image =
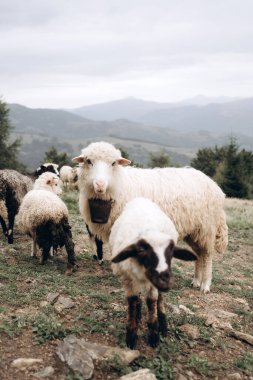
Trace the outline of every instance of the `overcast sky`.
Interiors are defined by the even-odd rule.
[[[52,108],[75,107],[132,96],[143,99],[167,102],[179,100],[201,94],[212,96],[224,95],[246,97],[253,96],[253,0],[24,0],[0,0],[0,97],[8,103],[18,103],[32,107],[48,107]]]

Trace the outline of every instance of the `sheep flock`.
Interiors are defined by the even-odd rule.
[[[13,235],[15,216],[18,230],[31,239],[31,256],[35,261],[39,255],[39,264],[46,264],[50,256],[57,253],[58,248],[65,247],[67,254],[67,274],[71,274],[77,270],[75,246],[71,231],[71,223],[67,206],[61,199],[62,185],[65,192],[74,189],[79,192],[79,209],[83,219],[83,228],[87,228],[93,254],[99,264],[103,264],[103,247],[108,244],[109,255],[112,271],[119,279],[126,296],[128,307],[128,315],[126,329],[126,345],[132,349],[136,347],[138,338],[137,330],[141,320],[141,296],[145,297],[147,308],[148,343],[152,347],[159,345],[160,335],[166,336],[168,332],[166,316],[166,307],[163,296],[171,287],[171,279],[173,275],[172,258],[195,262],[195,267],[192,286],[199,288],[202,293],[210,292],[212,280],[212,261],[215,253],[224,254],[228,243],[228,230],[224,208],[225,195],[216,183],[202,172],[189,167],[181,168],[162,168],[146,169],[130,166],[131,162],[122,156],[120,150],[109,143],[100,141],[89,144],[72,161],[79,165],[74,169],[64,165],[58,172],[58,166],[52,163],[42,164],[32,176],[25,176],[14,170],[0,169],[0,224],[9,244],[13,243]]]

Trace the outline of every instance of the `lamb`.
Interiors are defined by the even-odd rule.
[[[129,200],[139,196],[149,198],[161,207],[165,214],[171,218],[181,239],[186,241],[198,256],[195,266],[195,272],[193,282],[194,287],[199,287],[203,293],[209,292],[212,278],[212,258],[215,251],[221,253],[225,251],[228,241],[228,231],[224,209],[225,195],[216,183],[202,172],[192,168],[162,168],[146,169],[129,167],[130,161],[122,157],[120,151],[110,144],[105,142],[94,142],[83,149],[80,156],[73,158],[73,161],[78,162],[81,166],[79,178],[79,186],[80,190],[79,201],[80,210],[91,233],[103,242],[107,242],[114,222],[121,213],[124,206]],[[107,205],[108,213],[101,218],[93,214],[93,203],[102,209]]]
[[[35,171],[35,178],[37,178],[42,174],[45,172],[50,172],[54,173],[58,176],[59,176],[59,172],[58,169],[59,165],[54,163],[42,163]]]
[[[59,179],[57,175],[49,172],[44,173],[35,181],[33,189],[26,194],[21,204],[17,219],[20,229],[27,234],[33,239],[31,256],[36,256],[37,250],[37,244],[42,251],[41,264],[43,264],[47,261],[51,246],[54,249],[65,246],[68,256],[68,270],[75,270],[75,258],[74,245],[72,239],[71,228],[68,221],[68,210],[65,204],[58,196],[61,192],[59,184]]]
[[[148,326],[149,334],[148,339],[149,343],[152,347],[156,347],[159,342],[159,330],[163,336],[167,336],[167,324],[162,293],[168,291],[170,287],[171,271],[171,261],[172,257],[185,260],[196,260],[197,258],[191,251],[177,247],[178,234],[172,221],[155,203],[148,199],[139,197],[128,202],[124,208],[123,211],[112,227],[109,239],[109,246],[111,251],[112,267],[113,273],[119,277],[123,285],[128,302],[128,321],[126,337],[126,343],[128,347],[135,348],[137,341],[137,333],[138,325],[141,319],[141,300],[139,296],[140,289],[146,294],[146,301],[148,309]]]
[[[74,188],[76,184],[78,179],[78,175],[77,168],[73,168],[69,166],[65,165],[63,166],[62,166],[59,173],[61,181],[62,181],[63,185],[65,185],[70,188]]]
[[[4,235],[7,237],[9,245],[13,243],[13,233],[14,227],[15,217],[18,212],[21,202],[23,198],[28,191],[32,189],[33,183],[29,177],[25,176],[14,170],[8,169],[0,170],[0,221]]]

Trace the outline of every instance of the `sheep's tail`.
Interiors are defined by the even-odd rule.
[[[56,222],[52,220],[49,220],[44,222],[36,228],[36,241],[39,247],[43,250],[49,251],[51,247],[55,248],[65,246],[68,256],[68,261],[71,265],[75,265],[75,259],[74,244],[72,238],[71,228],[66,217],[63,217],[60,222]]]
[[[216,231],[216,235],[215,248],[218,253],[224,253],[228,244],[228,227],[226,221],[226,216],[224,211],[222,211],[222,212],[218,226]]]

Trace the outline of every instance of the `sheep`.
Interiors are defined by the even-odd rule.
[[[15,217],[18,212],[21,202],[26,193],[31,189],[32,189],[33,183],[29,177],[25,176],[14,170],[8,169],[0,170],[0,221],[4,235],[6,236],[9,244],[13,244],[13,233],[14,227]]]
[[[42,251],[40,263],[43,264],[47,261],[51,247],[55,248],[65,246],[68,256],[68,270],[75,269],[75,258],[74,245],[72,239],[71,228],[68,221],[68,210],[64,202],[57,196],[62,193],[59,184],[59,178],[55,173],[45,172],[35,181],[33,189],[27,193],[22,202],[20,208],[17,218],[19,228],[33,239],[31,256],[37,256],[37,244]]]
[[[128,322],[126,332],[126,345],[132,349],[136,347],[137,339],[137,331],[141,318],[141,300],[139,294],[141,290],[145,293],[148,310],[148,342],[152,347],[156,347],[159,342],[159,330],[163,336],[167,336],[167,324],[163,299],[163,292],[169,291],[171,276],[171,261],[172,257],[185,260],[195,260],[198,258],[191,251],[177,247],[178,234],[172,221],[156,204],[149,199],[148,198],[135,198],[126,204],[121,214],[112,227],[109,242],[113,273],[119,277],[123,285],[128,303]]]
[[[81,166],[79,178],[79,208],[91,233],[103,242],[107,242],[113,224],[122,211],[125,204],[130,200],[139,196],[149,198],[159,205],[166,215],[171,218],[179,234],[179,238],[186,241],[198,256],[195,266],[195,270],[193,282],[193,287],[199,287],[202,292],[209,292],[212,278],[212,257],[215,251],[221,253],[225,251],[228,241],[228,231],[224,209],[225,195],[216,183],[202,172],[192,168],[162,168],[146,169],[129,167],[130,161],[122,157],[120,151],[110,144],[105,142],[94,142],[83,149],[80,156],[73,158],[73,161],[78,162]],[[107,208],[108,215],[97,216],[94,212],[94,205],[103,209]]]
[[[65,165],[63,166],[62,166],[59,173],[61,181],[62,181],[63,185],[65,185],[70,188],[75,188],[78,178],[78,175],[77,168],[73,168],[69,166]]]
[[[58,176],[59,176],[59,172],[58,169],[59,165],[54,163],[43,163],[36,169],[34,174],[35,176],[35,178],[37,178],[42,174],[45,172],[50,172],[54,173]]]

